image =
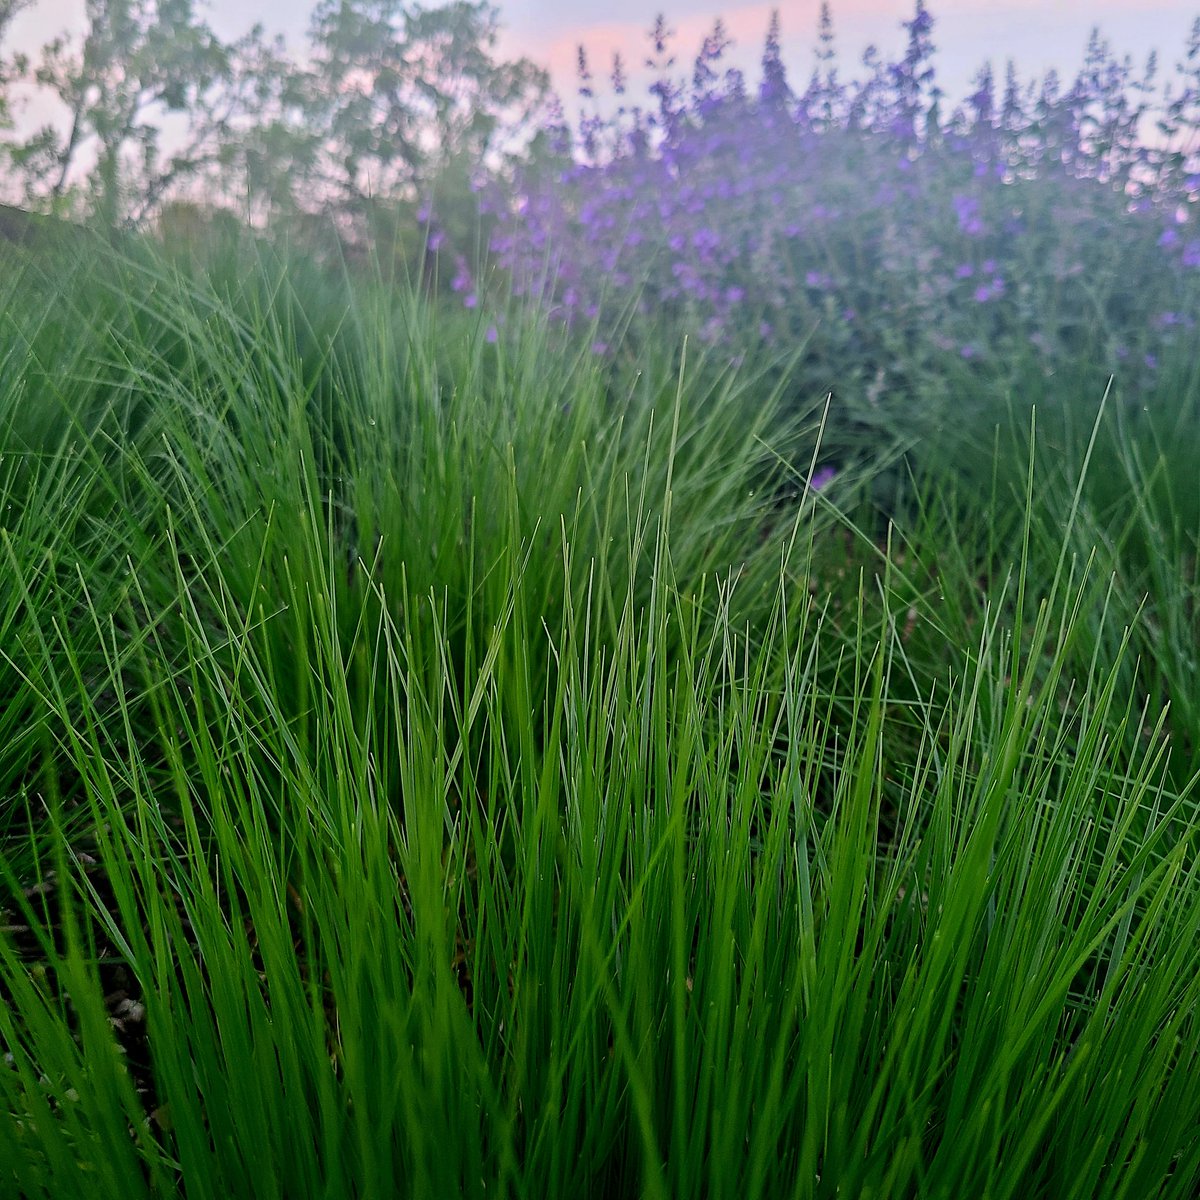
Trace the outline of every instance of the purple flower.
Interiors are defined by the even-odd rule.
[[[1181,261],[1184,266],[1191,267],[1200,267],[1200,239],[1187,242],[1181,257]]]
[[[429,235],[427,244],[430,252],[437,252],[445,242],[446,238],[445,233],[440,230],[433,230]]]
[[[961,347],[959,353],[962,358],[969,361],[978,357],[978,351],[973,344],[968,343]]]
[[[606,354],[609,348],[607,343],[598,340],[591,343],[591,352],[595,355],[602,355]]]
[[[477,308],[478,300],[476,294],[472,292],[465,297],[463,301],[464,307],[471,309]]]
[[[1168,228],[1162,232],[1157,241],[1158,246],[1166,248],[1173,246],[1179,241],[1179,236],[1176,230]]]
[[[725,300],[731,304],[736,304],[743,300],[745,295],[744,289],[737,286],[732,286],[727,289],[725,293]]]
[[[819,491],[828,485],[836,476],[838,472],[834,467],[827,465],[816,469],[808,480],[808,487],[815,491]]]
[[[1153,354],[1146,354],[1144,357],[1144,363],[1147,368],[1151,370],[1156,370],[1159,364],[1157,356]]]
[[[983,223],[979,216],[980,206],[977,198],[957,193],[952,199],[952,204],[956,214],[960,230],[970,236],[976,236],[983,232]]]
[[[978,303],[985,303],[991,300],[993,296],[991,288],[987,285],[981,285],[975,289],[973,294],[974,300]]]
[[[960,280],[969,278],[974,275],[975,269],[971,263],[962,263],[955,268],[955,277]]]
[[[498,331],[496,325],[489,325],[485,333],[485,339],[487,343],[494,344],[498,341]]]

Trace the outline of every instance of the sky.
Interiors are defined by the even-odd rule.
[[[1091,28],[1097,24],[1121,54],[1130,53],[1139,64],[1152,49],[1173,65],[1200,10],[1200,0],[929,0],[938,52],[935,64],[949,97],[959,100],[981,64],[990,57],[1000,72],[1006,59],[1014,58],[1022,78],[1041,77],[1051,67],[1072,75],[1079,66]],[[784,56],[794,83],[806,82],[811,66],[820,0],[733,0],[720,7],[711,0],[662,0],[653,8],[639,0],[611,0],[602,6],[591,0],[505,0],[500,9],[509,26],[505,44],[550,67],[565,96],[573,94],[575,50],[582,41],[596,69],[610,61],[615,48],[631,63],[641,63],[647,46],[648,14],[661,9],[678,32],[677,55],[682,63],[689,63],[718,15],[734,38],[742,67],[756,67],[772,8],[780,10]],[[913,0],[830,0],[839,58],[844,71],[855,66],[869,43],[886,53],[899,53],[905,38],[899,24],[913,14]]]
[[[495,0],[503,30],[500,48],[506,57],[526,56],[546,67],[569,109],[575,93],[574,66],[578,44],[586,45],[596,76],[605,75],[614,50],[620,50],[628,65],[636,68],[645,57],[653,14],[661,10],[678,34],[674,47],[681,67],[686,69],[718,15],[736,42],[728,60],[757,79],[756,66],[772,8],[781,10],[784,58],[795,84],[805,82],[810,70],[820,0],[650,0]],[[1151,50],[1158,50],[1163,67],[1173,68],[1200,7],[1200,0],[929,0],[939,80],[952,102],[962,98],[979,66],[989,58],[1001,73],[1006,59],[1013,58],[1022,79],[1040,78],[1051,67],[1070,77],[1080,64],[1091,27],[1098,25],[1120,54],[1130,53],[1139,66]],[[913,0],[830,0],[843,75],[850,74],[868,43],[886,53],[897,53],[904,42],[900,22],[912,15]],[[234,37],[256,22],[286,37],[294,51],[301,51],[311,5],[308,0],[212,0],[202,7],[219,35]],[[36,0],[14,25],[9,45],[32,51],[61,30],[82,28],[84,0]]]

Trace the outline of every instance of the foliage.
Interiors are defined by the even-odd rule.
[[[309,117],[328,141],[325,180],[339,202],[354,205],[372,197],[403,198],[457,159],[481,165],[513,127],[522,127],[537,114],[548,87],[547,74],[528,60],[501,63],[493,56],[498,32],[498,11],[481,0],[459,0],[431,9],[409,6],[398,0],[323,0],[314,11],[311,38],[313,57]]]
[[[475,165],[512,148],[509,141],[537,114],[547,86],[545,73],[526,60],[507,62],[496,59],[497,14],[487,3],[459,0],[433,9],[380,0],[323,3],[314,12],[308,54],[302,67],[257,26],[241,39],[224,44],[197,15],[192,0],[88,0],[88,30],[80,46],[64,34],[45,45],[37,64],[13,75],[57,100],[66,118],[8,142],[7,155],[27,203],[66,212],[89,211],[108,227],[148,219],[169,199],[194,198],[205,188],[257,221],[269,218],[300,224],[307,215],[333,210],[361,217],[369,202],[403,200],[465,159]]]
[[[23,63],[19,55],[12,59],[0,58],[0,129],[10,128],[11,116],[8,90],[14,76],[18,75],[23,68]],[[14,18],[30,4],[31,0],[0,0],[0,46],[2,46],[9,28]]]
[[[225,47],[196,15],[192,0],[87,0],[87,31],[79,47],[64,34],[47,43],[31,73],[33,82],[59,100],[68,117],[65,129],[48,123],[26,138],[9,144],[8,155],[29,203],[46,203],[69,213],[75,196],[109,228],[129,214],[135,219],[154,207],[165,192],[212,160],[228,128],[236,56],[242,47]],[[180,115],[186,124],[181,144],[169,154],[162,153],[160,120],[166,115]]]
[[[653,57],[665,64],[647,107],[628,106],[620,63],[613,78],[622,106],[603,119],[595,107],[591,71],[581,50],[582,117],[572,146],[559,125],[560,159],[497,182],[485,204],[495,223],[492,260],[518,293],[532,293],[549,312],[598,340],[631,309],[738,357],[808,340],[800,394],[836,393],[835,421],[909,432],[952,419],[965,378],[983,377],[996,393],[1040,390],[1048,377],[1086,372],[1086,385],[1097,389],[1115,372],[1122,401],[1140,406],[1164,357],[1183,351],[1200,311],[1200,232],[1195,214],[1200,166],[1187,113],[1194,86],[1161,102],[1168,142],[1147,145],[1153,63],[1143,79],[1096,34],[1076,82],[1064,91],[1052,75],[1039,85],[1021,84],[1011,63],[1001,97],[990,66],[981,71],[974,94],[948,114],[933,70],[932,17],[918,3],[902,58],[889,64],[868,50],[863,78],[847,82],[832,72],[832,24],[823,11],[817,67],[806,90],[792,91],[779,56],[777,23],[769,30],[757,95],[739,73],[720,69],[729,42],[720,21],[699,51],[689,83],[668,64],[670,32],[661,20],[651,34]],[[1196,35],[1182,77],[1195,72]]]

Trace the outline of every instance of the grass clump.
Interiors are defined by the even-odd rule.
[[[1184,715],[1162,715],[1186,668],[1168,657],[1194,616],[1194,587],[1164,579],[1147,626],[1131,565],[1154,536],[1187,555],[1186,533],[1158,516],[1158,468],[1131,450],[1125,460],[1144,497],[1135,537],[1074,481],[992,478],[994,505],[947,473],[913,477],[909,524],[876,534],[867,474],[811,489],[788,467],[816,433],[781,390],[712,361],[603,360],[514,312],[493,342],[487,317],[442,310],[376,282],[344,282],[268,254],[223,273],[103,251],[70,277],[31,265],[3,319],[26,358],[2,379],[3,452],[20,512],[3,522],[6,721],[0,951],[0,1179],[17,1196],[1087,1196],[1192,1196],[1200,1177],[1200,1107],[1189,1084],[1200,1053],[1200,883]],[[1083,452],[1103,454],[1103,417]]]

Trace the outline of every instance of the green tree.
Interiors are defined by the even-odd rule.
[[[44,46],[35,66],[26,66],[24,80],[59,100],[64,119],[43,126],[24,139],[8,142],[8,157],[28,204],[71,213],[83,208],[109,227],[148,217],[171,191],[219,162],[234,123],[254,91],[241,63],[251,60],[262,39],[258,28],[235,46],[224,45],[197,13],[193,0],[86,0],[87,31],[80,44],[64,33]],[[169,150],[164,149],[164,124],[170,128]]]
[[[512,139],[519,139],[548,100],[549,82],[546,72],[525,58],[510,62],[497,59],[498,13],[483,0],[457,0],[438,8],[424,8],[395,0],[322,0],[315,11],[310,35],[313,67],[308,76],[307,116],[323,137],[321,192],[327,204],[355,211],[377,198],[408,199],[456,163],[480,163],[506,149]]]
[[[10,59],[0,55],[0,129],[11,128],[11,118],[9,88],[14,79],[19,77],[26,67],[24,57],[18,55]],[[0,44],[1,46],[12,22],[19,13],[30,4],[32,0],[0,0]]]
[[[294,223],[320,209],[315,200],[323,138],[311,115],[313,88],[312,73],[297,66],[287,52],[282,39],[267,40],[258,26],[247,37],[230,47],[230,69],[222,88],[222,122],[214,138],[214,152],[204,171],[208,195],[237,210],[242,218],[257,226],[272,218]]]

